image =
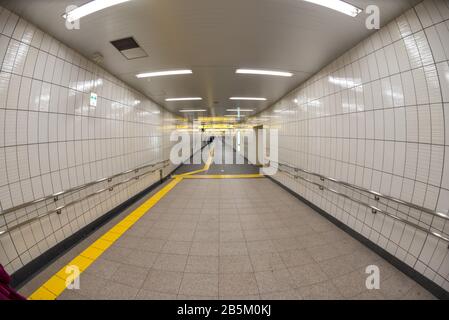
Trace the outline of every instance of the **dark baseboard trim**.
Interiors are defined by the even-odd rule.
[[[376,244],[337,219],[331,215],[281,183],[269,176],[265,176],[301,201],[316,211],[331,222],[351,236],[369,248],[402,272],[411,278],[431,293],[436,297],[443,300],[449,300],[449,293],[432,281],[423,275]]]
[[[173,170],[159,181],[153,184],[103,215],[97,219],[54,246],[15,272],[11,276],[11,288],[19,289],[57,259],[67,252],[98,229],[103,226],[112,219],[117,216],[133,204],[149,194],[149,193],[169,179],[183,164],[180,164]],[[209,142],[200,148],[203,149],[211,142]]]
[[[130,198],[84,227],[46,251],[42,254],[12,274],[11,286],[16,289],[20,288],[57,259],[101,227],[139,200],[148,195],[152,191],[170,178],[172,174],[182,166],[182,163],[160,180],[156,182],[137,194]]]

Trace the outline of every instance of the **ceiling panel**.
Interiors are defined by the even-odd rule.
[[[80,30],[68,30],[62,17],[67,6],[84,4],[87,0],[0,0],[0,4],[17,13],[60,40],[88,57],[99,51],[104,57],[103,66],[130,85],[172,111],[177,111],[183,108],[208,108],[210,116],[227,114],[226,109],[237,107],[253,108],[258,111],[269,106],[335,58],[373,32],[366,29],[364,12],[355,18],[300,0],[132,0],[82,18]],[[352,0],[352,4],[364,9],[369,4],[377,4],[381,10],[381,23],[386,23],[419,1],[411,0]],[[111,45],[110,41],[129,37],[133,37],[149,56],[144,58],[128,60]],[[292,71],[295,75],[290,78],[235,74],[235,68],[254,68]],[[194,74],[146,79],[136,79],[135,74],[144,72],[185,68],[193,70]],[[228,99],[232,96],[259,96],[267,98],[267,102],[234,102]],[[191,102],[165,102],[166,97],[201,96],[204,100]]]

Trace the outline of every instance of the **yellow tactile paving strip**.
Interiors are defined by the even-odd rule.
[[[181,178],[175,178],[148,200],[141,205],[108,231],[79,255],[62,268],[30,296],[29,299],[34,300],[55,300],[66,288],[66,281],[69,276],[66,272],[68,266],[75,266],[79,268],[80,274],[84,271],[102,254],[122,235],[144,215],[161,199],[183,179]]]
[[[172,189],[184,179],[225,179],[248,178],[259,178],[264,176],[258,174],[224,175],[194,175],[194,174],[207,171],[212,163],[214,153],[212,148],[209,153],[209,156],[203,169],[173,176],[173,180],[149,199],[109,230],[80,254],[62,268],[32,294],[29,297],[30,300],[54,300],[67,288],[67,279],[70,275],[73,281],[73,275],[66,273],[67,268],[71,266],[79,268],[80,274],[84,271],[113,244],[118,239]]]
[[[203,168],[202,169],[193,171],[178,175],[174,175],[173,177],[188,177],[198,173],[204,172],[209,170],[211,164],[212,164],[214,153],[214,148],[210,148],[212,149],[209,152],[209,156]]]
[[[183,176],[183,178],[188,179],[239,179],[256,178],[260,178],[264,177],[264,175],[256,174],[237,174],[235,175],[195,175]]]

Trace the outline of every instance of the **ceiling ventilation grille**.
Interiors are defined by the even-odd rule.
[[[129,60],[140,58],[148,57],[148,55],[138,44],[133,37],[129,37],[120,39],[116,40],[110,42],[123,56]]]

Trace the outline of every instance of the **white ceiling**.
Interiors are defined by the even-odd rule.
[[[162,105],[173,111],[185,108],[205,108],[210,110],[209,115],[224,115],[227,108],[244,107],[259,111],[269,106],[331,61],[369,35],[371,31],[366,29],[364,12],[355,18],[300,0],[133,0],[82,18],[80,30],[69,30],[65,28],[65,21],[61,16],[68,5],[83,5],[88,0],[0,0],[0,4],[15,12],[86,56],[90,57],[97,51],[104,56],[104,67],[129,84]],[[361,8],[377,3],[381,10],[381,24],[386,23],[420,0],[350,0],[349,2]],[[133,36],[148,54],[148,58],[127,61],[108,41]],[[295,75],[290,78],[235,74],[235,68],[254,68],[292,71]],[[193,75],[188,75],[154,78],[150,80],[135,78],[136,73],[164,70],[169,69],[193,69]],[[233,102],[228,99],[232,96],[258,96],[267,98],[267,102]],[[202,96],[204,101],[188,102],[165,102],[165,97]]]

